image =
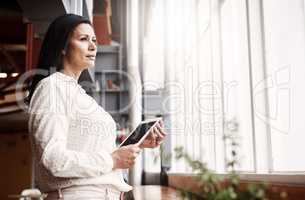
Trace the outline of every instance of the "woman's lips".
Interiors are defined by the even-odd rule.
[[[93,56],[90,55],[89,56],[85,56],[89,59],[95,61],[95,56],[91,55]]]

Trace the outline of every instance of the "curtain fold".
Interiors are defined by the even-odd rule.
[[[150,2],[149,9],[146,21],[146,28],[143,45],[144,75],[144,88],[148,90],[162,88],[164,89],[164,96],[162,105],[167,131],[169,135],[165,145],[168,152],[173,152],[174,147],[183,146],[185,151],[189,153],[195,159],[207,161],[211,167],[215,167],[215,136],[213,95],[214,85],[212,82],[212,67],[210,47],[211,43],[210,16],[210,0],[155,0]],[[172,158],[170,163],[171,167],[171,171],[176,172],[188,170],[190,169],[183,161]]]

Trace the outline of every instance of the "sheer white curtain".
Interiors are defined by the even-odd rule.
[[[215,49],[213,54],[212,41],[218,34],[212,35],[211,18],[211,12],[212,6],[209,0],[153,0],[155,1],[148,1],[146,20],[147,18],[143,43],[144,84],[148,90],[154,87],[164,88],[164,97],[162,106],[164,113],[167,130],[169,134],[166,147],[171,153],[176,146],[183,146],[186,151],[196,159],[207,161],[211,168],[216,168],[216,163],[223,163],[223,156],[219,156],[220,162],[216,162],[217,157],[216,153],[222,148],[223,144],[221,139],[222,135],[216,135],[216,129],[222,129],[222,124],[221,120],[216,122],[215,116],[222,117],[222,107],[215,104],[215,97],[218,97],[218,105],[221,101],[221,84],[213,83],[212,67],[213,61],[217,60],[217,53]],[[171,171],[175,172],[182,171],[186,171],[188,167],[183,162],[172,159],[171,164]],[[216,145],[220,146],[216,151]],[[145,166],[152,166],[148,164]]]
[[[235,131],[236,139],[239,144],[238,153],[239,165],[238,170],[250,172],[255,172],[255,158],[254,151],[255,147],[254,140],[253,104],[252,97],[252,80],[249,45],[248,30],[247,1],[234,1],[226,0],[228,1],[223,1],[219,8],[220,10],[221,32],[222,72],[222,77],[224,96],[223,94],[224,104],[224,119],[225,127],[224,131],[226,131],[227,125],[234,124],[237,126]],[[230,153],[229,152],[230,147],[227,145],[227,156],[229,157]],[[264,66],[255,66],[261,68]],[[262,102],[263,106],[265,103],[263,100]]]
[[[176,146],[183,146],[186,151],[195,158],[207,162],[210,168],[218,172],[225,172],[225,164],[229,156],[229,146],[224,143],[222,138],[225,133],[234,132],[238,138],[239,147],[238,151],[240,164],[238,170],[250,173],[304,173],[305,161],[300,158],[294,159],[295,155],[305,150],[303,146],[305,126],[303,118],[305,97],[303,90],[304,80],[305,50],[305,17],[304,0],[272,0],[268,1],[254,0],[148,0],[143,46],[144,85],[147,89],[164,88],[164,97],[162,105],[169,134],[166,146],[168,152],[172,152]],[[182,162],[171,159],[171,172],[185,172],[189,168]]]
[[[280,173],[294,172],[305,173],[305,160],[298,156],[298,154],[305,151],[305,147],[304,143],[305,137],[304,133],[305,129],[304,116],[304,103],[305,99],[304,88],[305,81],[304,77],[305,73],[305,19],[304,0],[298,0],[290,1],[288,0],[272,0],[268,1],[263,1],[264,27],[265,44],[266,72],[268,75],[268,95],[270,103],[270,115],[269,119],[271,139],[272,165],[272,171]]]

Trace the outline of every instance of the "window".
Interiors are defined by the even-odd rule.
[[[305,97],[302,87],[305,83],[305,56],[305,16],[303,0],[291,1],[287,0],[253,1],[242,1],[226,0],[222,1],[206,0],[196,0],[164,1],[150,1],[149,11],[150,15],[145,41],[151,45],[145,52],[147,63],[150,69],[149,74],[156,72],[149,63],[157,62],[159,66],[164,67],[164,94],[163,107],[169,134],[166,148],[171,154],[176,146],[184,146],[185,150],[195,158],[207,162],[209,167],[221,173],[226,171],[225,166],[228,155],[229,148],[222,140],[223,135],[230,132],[238,136],[240,161],[239,171],[250,173],[303,173],[305,168],[305,159],[294,159],[296,153],[305,151],[304,140],[305,124],[303,118],[303,104]],[[183,162],[172,159],[169,164],[172,172],[185,172],[189,169]],[[157,73],[149,77],[158,77]]]

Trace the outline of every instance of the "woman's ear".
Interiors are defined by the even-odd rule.
[[[64,50],[62,50],[62,55],[66,55],[66,51]]]

